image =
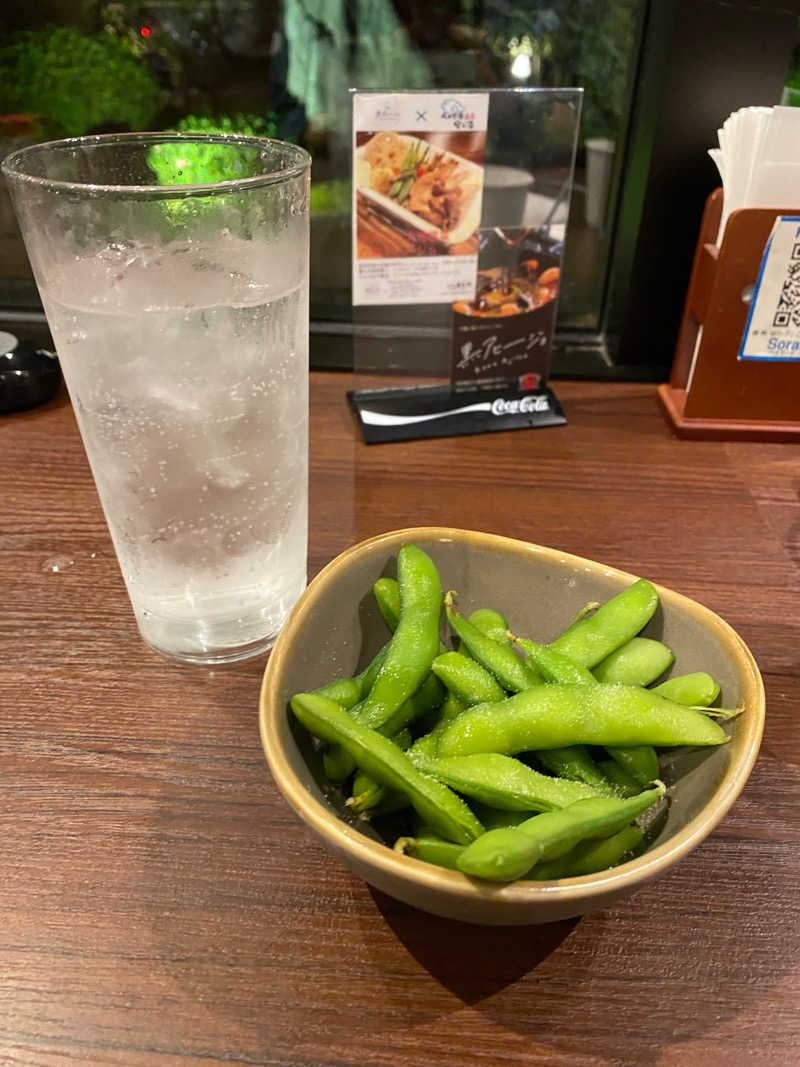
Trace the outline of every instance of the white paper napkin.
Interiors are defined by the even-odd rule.
[[[719,171],[724,191],[724,203],[717,244],[721,244],[728,218],[734,210],[746,207],[800,208],[800,108],[778,106],[772,107],[746,107],[732,113],[717,132],[719,146],[708,150]]]

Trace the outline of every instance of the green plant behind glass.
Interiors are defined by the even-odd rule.
[[[204,184],[253,176],[259,172],[260,162],[251,148],[232,149],[228,146],[195,143],[173,144],[167,143],[150,148],[148,162],[161,185]],[[233,134],[274,138],[278,128],[271,112],[266,117],[238,114],[231,116],[187,115],[174,126],[177,132]]]
[[[48,26],[39,30],[24,31],[13,35],[0,48],[0,114],[23,113],[37,115],[47,136],[79,136],[105,124],[137,130],[150,128],[161,107],[161,94],[146,65],[135,58],[124,44],[108,33],[86,34],[70,27]]]
[[[214,145],[164,145],[153,151],[149,161],[161,184],[208,183],[235,176],[230,173],[230,156],[225,167]],[[236,134],[274,138],[278,134],[277,116],[271,111],[264,116],[239,113],[232,115],[186,115],[174,126],[180,132]],[[348,215],[351,208],[351,186],[349,177],[312,183],[309,209],[313,217]]]

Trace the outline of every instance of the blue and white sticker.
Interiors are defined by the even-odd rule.
[[[742,360],[781,361],[800,361],[800,216],[779,216],[767,241],[753,293],[747,320],[738,356]]]

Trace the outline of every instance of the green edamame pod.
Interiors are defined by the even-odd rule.
[[[724,743],[729,739],[721,727],[699,711],[669,701],[647,689],[621,686],[561,686],[548,684],[531,688],[494,705],[481,705],[466,710],[445,729],[439,741],[438,756],[444,757],[484,752],[498,752],[509,755],[521,752],[564,747],[576,744],[625,746],[652,745],[666,747],[684,745],[704,746]]]
[[[417,689],[430,671],[430,667],[439,650],[439,628],[442,605],[442,589],[438,573],[431,558],[414,544],[403,544],[398,553],[398,583],[402,605],[398,624],[383,663],[368,695],[354,711],[359,722],[370,727],[381,727]]]
[[[606,870],[616,865],[639,845],[643,839],[643,832],[639,827],[632,825],[624,828],[607,839],[584,841],[560,858],[539,863],[525,877],[535,880],[552,880],[582,876]]]
[[[346,804],[353,812],[360,814],[369,814],[391,796],[392,791],[387,789],[364,772],[359,770],[355,776],[352,788],[352,795],[347,799]],[[402,807],[408,806],[408,801],[404,794],[400,794],[405,802],[400,807],[396,807],[392,810],[398,810]]]
[[[402,791],[395,789],[386,788],[378,801],[364,816],[371,820],[379,818],[384,815],[391,814],[408,809],[411,805],[408,796]]]
[[[310,694],[298,694],[291,698],[291,707],[295,715],[311,734],[323,740],[342,745],[359,767],[382,785],[404,792],[418,814],[446,839],[466,845],[480,834],[483,828],[466,803],[444,784],[425,775],[416,769],[403,751],[389,739],[358,722],[345,710],[325,698]]]
[[[408,751],[407,755],[415,766],[424,759],[435,758],[438,748],[438,742],[444,727],[439,730],[435,729],[417,739],[412,745]]]
[[[545,768],[559,777],[588,784],[594,788],[598,794],[611,797],[618,795],[617,791],[594,759],[585,745],[576,745],[567,747],[545,750],[536,752],[536,758]]]
[[[478,703],[500,701],[506,696],[505,692],[495,677],[475,660],[466,656],[459,652],[447,652],[434,658],[431,669],[447,688],[459,698],[464,706],[472,706]]]
[[[380,730],[388,736],[392,736],[409,724],[440,707],[445,696],[446,690],[435,674],[429,673],[415,693],[391,716],[380,726]],[[357,714],[358,721],[364,721]]]
[[[597,790],[585,783],[542,775],[518,760],[499,754],[489,753],[445,759],[419,759],[416,763],[420,770],[442,781],[460,793],[496,809],[543,811],[564,807],[580,799],[600,795]]]
[[[550,644],[552,649],[568,657],[580,665],[591,669],[612,652],[638,634],[655,612],[658,602],[658,594],[653,584],[644,579],[639,579],[600,607],[593,615],[585,617]]]
[[[568,852],[583,840],[608,837],[618,832],[659,799],[666,791],[662,782],[654,788],[628,799],[592,798],[578,801],[570,806],[538,815],[514,828],[500,828],[487,831],[465,848],[458,859],[458,867],[465,874],[493,881],[511,881],[524,876],[537,863],[546,858],[555,858]]]
[[[564,636],[571,631],[585,618],[589,615],[593,614],[602,604],[598,601],[591,601],[586,604],[580,609],[572,620],[562,632],[560,636]]]
[[[453,720],[465,710],[465,704],[451,691],[444,689],[444,697],[438,707],[425,717],[424,722],[419,724],[422,728],[418,735],[419,738],[432,734],[438,735],[447,723]]]
[[[443,686],[433,674],[429,674],[418,690],[402,704],[392,716],[377,729],[386,736],[393,736],[410,723],[420,718],[437,707],[441,703],[443,695]],[[334,745],[323,754],[323,763],[326,774],[331,782],[343,782],[353,771],[355,766],[352,760],[344,750]],[[359,718],[356,707],[350,711],[355,718]]]
[[[596,680],[605,684],[617,684],[649,686],[674,663],[674,655],[670,649],[660,641],[642,637],[634,637],[603,659],[593,668],[593,674]]]
[[[450,723],[462,713],[464,709],[463,704],[449,693],[446,698],[442,706],[440,721],[426,734],[416,739],[408,751],[409,758],[416,764],[419,759],[435,758],[439,738]]]
[[[720,687],[713,677],[705,672],[695,672],[688,674],[671,678],[656,686],[651,690],[677,703],[689,706],[702,707],[710,706],[719,695]]]
[[[464,846],[445,840],[429,830],[420,833],[414,837],[404,837],[398,838],[394,845],[394,850],[417,859],[448,869],[457,870],[457,862]]]
[[[356,677],[336,679],[313,691],[319,695],[324,696],[347,709],[354,707],[362,698],[361,687]]]
[[[560,684],[595,686],[599,684],[592,672],[552,649],[523,638],[514,638],[515,642],[532,658],[547,681]],[[565,766],[570,767],[570,772],[563,776],[594,784],[600,795],[616,795],[615,791],[584,745],[572,748],[562,748],[555,750],[555,756],[539,753],[538,758],[550,770]],[[646,784],[658,777],[658,759],[653,747],[645,746],[640,749],[629,750],[618,748],[608,752],[623,766],[635,766],[640,774],[655,766],[655,773],[650,774],[641,784]]]
[[[571,877],[578,877],[610,869],[635,850],[643,839],[643,832],[635,824],[624,828],[607,839],[584,841],[560,858],[539,863],[523,876],[527,879],[538,880],[553,880]],[[444,868],[458,870],[458,861],[465,847],[445,841],[424,827],[415,837],[398,838],[394,846],[395,850]]]
[[[562,684],[583,685],[596,685],[596,679],[592,672],[576,663],[568,657],[551,648],[528,639],[509,634],[510,639],[521,648],[542,675],[546,681]]]
[[[401,608],[399,621],[373,685],[366,697],[352,709],[353,718],[364,725],[377,729],[389,723],[389,733],[395,733],[410,720],[395,714],[416,691],[429,673],[432,661],[439,652],[439,629],[442,606],[442,589],[438,573],[432,559],[414,544],[403,544],[399,550],[397,563]],[[340,781],[353,771],[352,763],[341,753],[328,751],[325,760],[326,773],[334,781]]]
[[[498,827],[516,826],[525,821],[536,813],[532,811],[528,812],[498,809],[485,805],[478,801],[470,800],[470,806],[486,830]]]
[[[373,592],[380,612],[389,629],[394,633],[399,622],[401,611],[401,601],[398,581],[391,578],[380,578],[373,585]]]
[[[432,726],[432,730],[451,721],[460,715],[465,709],[466,705],[456,694],[451,691],[447,691],[438,713],[437,722]]]
[[[388,643],[383,646],[364,670],[354,677],[334,680],[313,691],[318,694],[325,696],[344,707],[351,708],[362,699],[371,688],[386,656],[389,647]]]
[[[389,578],[381,578],[374,583],[373,590],[380,612],[390,630],[394,633],[398,626],[401,610],[401,599],[399,581]],[[440,653],[446,651],[445,647],[440,641],[439,648]]]
[[[402,810],[410,805],[408,799],[402,792],[387,789],[362,772],[358,772],[354,780],[352,796],[347,799],[346,804],[354,813],[369,816],[378,809],[386,810],[383,806],[388,802],[392,811]]]
[[[658,779],[660,771],[658,756],[652,746],[626,747],[606,746],[606,750],[611,758],[615,762],[641,786],[646,786]]]
[[[525,663],[512,649],[489,638],[474,626],[465,618],[457,613],[453,605],[454,592],[450,591],[445,595],[445,609],[447,617],[453,629],[475,659],[488,671],[492,674],[505,689],[520,692],[540,682],[542,676],[532,666]]]
[[[408,750],[408,754],[416,766],[420,757],[433,758],[438,744],[438,738],[447,724],[464,710],[464,706],[458,698],[448,691],[441,706],[438,710],[438,720],[426,734],[420,736]],[[384,787],[374,782],[366,776],[362,776],[361,788],[365,793],[369,782],[369,794],[367,799],[371,805],[378,807],[382,802],[384,794]]]
[[[619,764],[614,760],[610,758],[599,762],[598,766],[612,784],[617,796],[628,797],[638,794],[641,790],[640,784]]]
[[[353,811],[357,813],[363,813],[371,811],[379,806],[386,800],[388,792],[385,787],[376,782],[363,771],[357,771],[353,781],[351,796],[347,799],[346,804]],[[412,743],[411,732],[405,728],[390,739],[402,750],[406,751]],[[399,810],[409,804],[404,794],[400,794],[404,803],[393,806],[392,810]]]
[[[501,645],[509,645],[510,641],[507,635],[508,623],[504,616],[496,610],[489,608],[478,608],[468,615],[468,622],[484,634]]]

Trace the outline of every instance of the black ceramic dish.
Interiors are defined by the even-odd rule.
[[[8,333],[0,333],[0,413],[9,413],[34,407],[48,402],[55,394],[61,382],[61,372],[57,356],[52,352],[36,346],[33,342],[19,339]]]

